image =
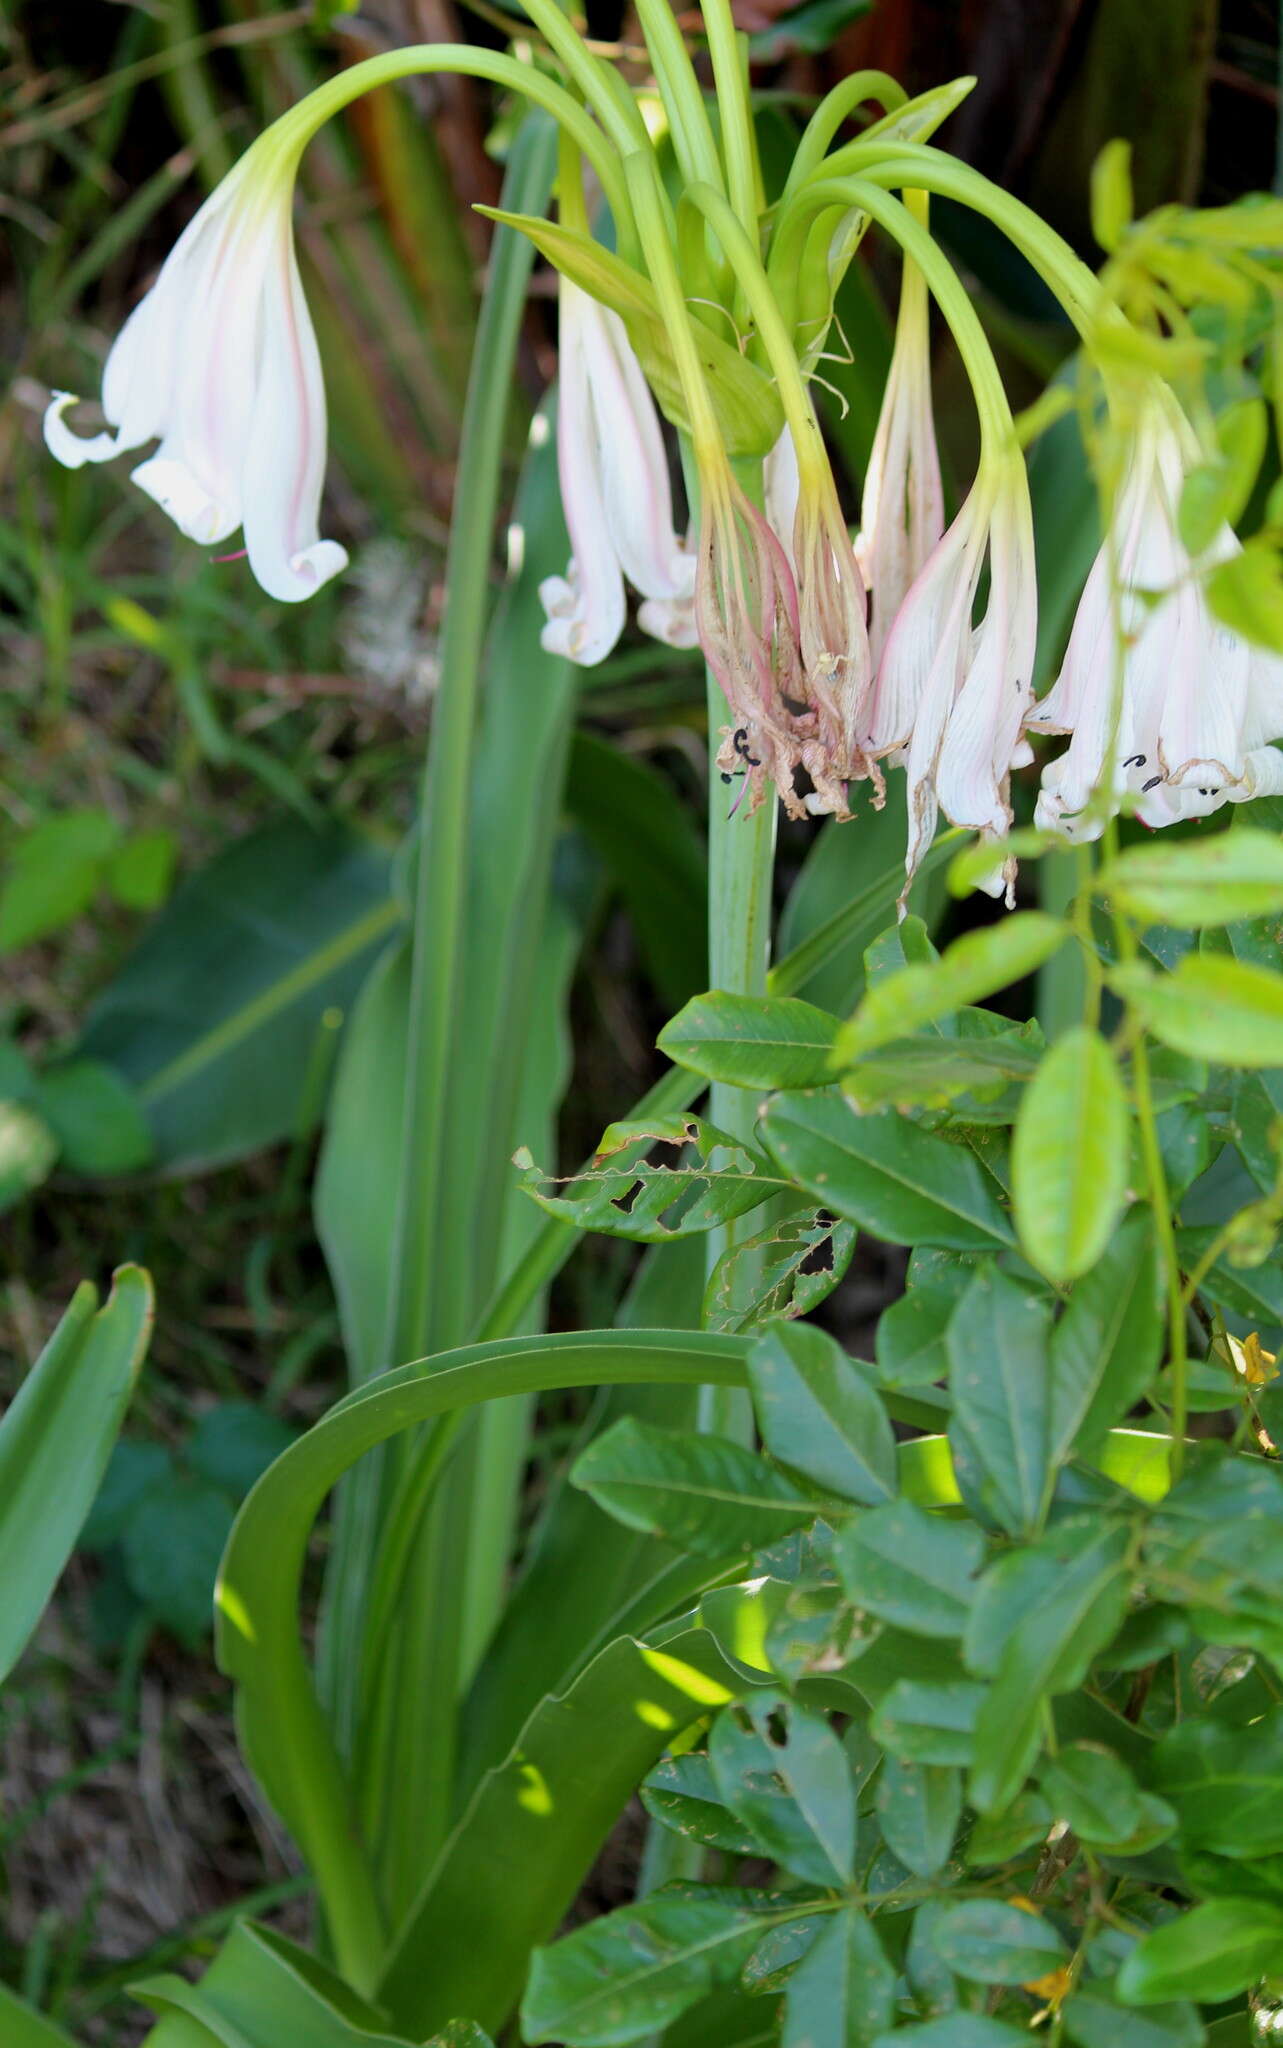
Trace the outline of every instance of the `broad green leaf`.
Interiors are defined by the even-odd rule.
[[[1283,841],[1276,835],[1240,826],[1216,837],[1132,846],[1098,872],[1094,886],[1129,914],[1149,924],[1195,928],[1219,926],[1283,909]]]
[[[949,1367],[944,1337],[958,1300],[958,1290],[950,1283],[934,1284],[925,1283],[914,1286],[880,1315],[875,1335],[875,1351],[879,1378],[891,1388],[927,1385],[943,1379]]]
[[[652,1242],[708,1230],[757,1206],[788,1188],[758,1155],[707,1121],[689,1114],[609,1126],[589,1167],[561,1182],[569,1192],[552,1197],[541,1190],[550,1177],[536,1167],[525,1148],[515,1156],[523,1187],[545,1211],[580,1227]],[[655,1161],[657,1149],[674,1156]]]
[[[1210,1719],[1192,1718],[1169,1730],[1154,1750],[1150,1783],[1178,1808],[1183,1839],[1195,1847],[1230,1857],[1252,1858],[1283,1851],[1283,1707],[1274,1707],[1247,1728],[1231,1727]]]
[[[754,1836],[759,1851],[805,1882],[831,1888],[851,1882],[856,1836],[855,1796],[845,1752],[825,1719],[778,1692],[767,1691],[732,1703],[714,1721],[709,1740],[709,1759],[721,1800]]]
[[[1062,1524],[1043,1539],[1040,1549],[1046,1559],[1059,1561],[1060,1568],[1044,1596],[1033,1607],[1022,1607],[998,1659],[993,1685],[977,1719],[969,1798],[981,1814],[1000,1812],[1019,1791],[1041,1746],[1043,1702],[1047,1697],[1081,1685],[1092,1660],[1114,1634],[1127,1608],[1129,1531],[1124,1526],[1093,1520]]]
[[[856,1605],[881,1619],[921,1635],[944,1639],[961,1636],[984,1556],[983,1536],[973,1525],[944,1522],[905,1500],[857,1516],[836,1538],[834,1556],[844,1587]]]
[[[47,1179],[58,1158],[58,1139],[43,1118],[28,1103],[0,1099],[0,1213],[10,1208]]]
[[[904,1761],[942,1765],[965,1765],[971,1762],[973,1729],[985,1689],[981,1684],[961,1680],[934,1682],[906,1678],[897,1680],[882,1697],[871,1719],[871,1731],[880,1745]]]
[[[969,1865],[982,1867],[1006,1862],[1046,1839],[1055,1818],[1046,1800],[1037,1792],[1020,1793],[1001,1816],[978,1818],[968,1834],[965,1846],[966,1859]]]
[[[754,1089],[796,1089],[825,1085],[830,1077],[828,1056],[838,1029],[838,1020],[798,998],[741,996],[716,991],[693,998],[659,1033],[657,1048],[676,1063],[714,1080]]]
[[[959,1487],[972,1510],[1015,1535],[1034,1533],[1046,1512],[1052,1475],[1050,1460],[1049,1305],[994,1268],[979,1271],[954,1312],[946,1334],[952,1408],[947,1432]]]
[[[830,1066],[839,1070],[856,1062],[862,1055],[984,999],[1028,975],[1052,955],[1069,936],[1068,926],[1042,912],[1022,912],[961,936],[937,960],[905,966],[869,989],[852,1019],[838,1033]]]
[[[924,1131],[891,1112],[862,1118],[835,1093],[777,1095],[769,1104],[760,1127],[768,1147],[782,1169],[827,1206],[888,1242],[936,1245],[959,1250],[980,1250],[1013,1244],[1013,1231],[979,1162],[970,1151]]]
[[[1124,1961],[1117,1979],[1118,1996],[1126,2005],[1147,2006],[1186,1998],[1215,2004],[1251,1987],[1263,1976],[1283,1970],[1283,1909],[1251,1898],[1209,1900],[1151,1930]]]
[[[1143,1839],[1147,1848],[1175,1830],[1177,1817],[1170,1806],[1145,1794],[1124,1762],[1098,1745],[1079,1743],[1063,1746],[1044,1768],[1039,1782],[1058,1819],[1063,1819],[1080,1839],[1116,1853],[1137,1853],[1136,1843]]]
[[[1164,1335],[1162,1274],[1149,1210],[1139,1207],[1130,1212],[1092,1270],[1075,1284],[1064,1313],[1052,1333],[1050,1348],[1050,1455],[1058,1465],[1074,1449],[1090,1457],[1113,1424],[1121,1420],[1142,1396],[1160,1362]]]
[[[876,1810],[886,1843],[896,1857],[917,1876],[930,1877],[943,1868],[948,1859],[962,1810],[963,1788],[961,1772],[954,1767],[907,1763],[893,1756],[886,1758],[877,1782]]]
[[[122,1542],[129,1583],[143,1605],[190,1647],[212,1626],[214,1589],[218,1566],[234,1519],[235,1501],[229,1493],[203,1479],[174,1471],[146,1490],[124,1528]]]
[[[113,1068],[91,1059],[75,1059],[46,1068],[40,1077],[34,1103],[59,1142],[61,1163],[74,1174],[111,1175],[135,1171],[147,1165],[153,1156],[152,1137],[136,1093]]]
[[[736,1240],[718,1260],[707,1282],[701,1321],[707,1329],[734,1332],[750,1330],[776,1319],[805,1316],[829,1295],[844,1275],[854,1251],[857,1232],[852,1224],[821,1210],[785,1215],[763,1230]]]
[[[286,2041],[294,2048],[412,2048],[405,2036],[387,2030],[385,2016],[312,1955],[269,1928],[242,1921],[236,1924],[197,1985],[177,1975],[157,1975],[132,1983],[129,1992],[161,2017],[147,2037],[146,2048],[281,2048]],[[485,2036],[455,2034],[449,2048],[481,2048]]]
[[[708,1754],[700,1750],[663,1758],[642,1785],[640,1795],[648,1814],[668,1829],[702,1845],[742,1856],[758,1853],[753,1832],[731,1813],[717,1786]]]
[[[664,1003],[674,1008],[701,987],[707,971],[707,858],[689,808],[670,781],[637,756],[603,740],[581,727],[572,734],[566,784],[566,805],[620,888],[645,962]],[[516,655],[511,631],[506,648],[491,647],[493,666]]]
[[[106,809],[85,807],[64,812],[38,823],[20,839],[4,864],[0,890],[0,953],[17,950],[57,931],[81,915],[93,901],[103,878],[105,864],[120,839],[120,824]]]
[[[892,1041],[861,1057],[840,1076],[843,1095],[862,1113],[894,1106],[951,1107],[955,1116],[970,1121],[1011,1122],[1014,1118],[1018,1084],[1025,1084],[1037,1070],[1041,1049],[1020,1033],[1028,1027],[1010,1026],[992,1037],[944,1036],[931,1032]],[[962,1012],[956,1022],[972,1022],[989,1012]]]
[[[1272,543],[1263,539],[1249,544],[1213,568],[1205,583],[1208,600],[1216,618],[1255,645],[1271,651],[1283,651],[1283,566]]]
[[[1028,2031],[982,2014],[959,2012],[895,2030],[893,2034],[878,2036],[872,2048],[1028,2048]]]
[[[117,1069],[135,1089],[149,1118],[159,1161],[170,1168],[205,1168],[243,1156],[314,1125],[323,1106],[327,1048],[378,947],[399,924],[403,913],[391,893],[389,861],[372,843],[336,826],[321,832],[292,821],[265,827],[231,846],[181,884],[116,978],[93,1005],[80,1051]]]
[[[133,834],[111,857],[107,869],[107,883],[116,901],[131,910],[156,911],[169,894],[178,852],[177,840],[170,831],[160,828]]]
[[[125,1265],[116,1272],[108,1301],[99,1309],[94,1287],[83,1282],[0,1422],[0,1678],[12,1669],[36,1626],[93,1503],[136,1382],[150,1334],[153,1311],[152,1284],[143,1269]]]
[[[1173,2003],[1128,2010],[1115,2001],[1108,1985],[1092,1981],[1074,1992],[1063,2006],[1065,2036],[1080,2048],[1139,2048],[1203,2048],[1208,2037],[1194,2005],[1187,2003]]]
[[[773,1920],[765,1896],[713,1887],[662,1891],[633,1906],[600,1918],[535,1954],[522,2009],[523,2038],[529,2043],[558,2042],[569,2048],[617,2048],[666,2027],[718,1984],[732,1983]]]
[[[940,1956],[954,1973],[976,1983],[1016,1985],[1046,1976],[1068,1959],[1068,1952],[1056,1929],[1038,1914],[996,1899],[976,1899],[947,1903],[936,1919],[933,1940]]]
[[[580,1454],[571,1472],[572,1481],[617,1518],[674,1544],[719,1558],[763,1549],[781,1535],[814,1519],[820,1505],[784,1473],[741,1445],[720,1437],[676,1434],[624,1417]]]
[[[274,1461],[296,1438],[297,1432],[271,1411],[247,1401],[224,1401],[200,1414],[182,1450],[183,1461],[189,1468],[240,1501]]]
[[[1029,1260],[1055,1282],[1070,1281],[1091,1270],[1116,1228],[1126,1197],[1129,1168],[1130,1115],[1118,1066],[1107,1044],[1094,1030],[1081,1025],[1065,1032],[1045,1055],[1024,1095],[1015,1127],[1012,1156],[1013,1207],[1021,1245]]]
[[[1263,399],[1251,398],[1229,405],[1216,421],[1218,459],[1200,463],[1187,474],[1181,493],[1177,526],[1184,546],[1195,556],[1202,554],[1226,526],[1236,527],[1246,509],[1264,457],[1268,433],[1268,413]]]
[[[811,1324],[777,1323],[756,1336],[749,1353],[748,1370],[761,1434],[768,1452],[824,1490],[862,1505],[875,1506],[894,1498],[898,1487],[896,1444],[886,1411],[865,1367],[848,1357],[832,1337]]]
[[[33,2009],[5,1984],[0,1981],[0,2032],[8,2048],[76,2048],[70,2036],[46,2017]]]
[[[546,1699],[533,1711],[505,1762],[483,1778],[397,1935],[379,1983],[379,2000],[414,2038],[463,2010],[498,2034],[519,1998],[536,1944],[552,1940],[633,1790],[677,1736],[751,1682],[729,1662],[708,1630],[697,1626],[668,1633],[660,1647],[620,1638],[595,1657],[563,1696]],[[537,1956],[529,1985],[551,1980],[563,1943]],[[589,2037],[576,2032],[556,2036],[571,2043]]]
[[[1231,1066],[1268,1067],[1283,1065],[1283,975],[1218,954],[1185,953],[1172,973],[1158,976],[1140,964],[1113,969],[1110,976],[1111,986],[1131,1005],[1139,1019],[1161,1042],[1179,1052]]]
[[[897,1975],[869,1918],[858,1907],[848,1906],[828,1917],[787,1985],[785,2013],[780,2038],[782,2048],[865,2048],[893,2018]]]

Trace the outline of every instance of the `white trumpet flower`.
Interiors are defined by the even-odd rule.
[[[870,636],[873,659],[878,660],[902,602],[939,541],[944,529],[944,500],[932,405],[927,290],[921,273],[906,260],[892,360],[864,483],[861,530],[856,543],[857,560],[870,597]]]
[[[49,450],[68,468],[105,460],[159,438],[159,448],[132,471],[133,480],[168,512],[185,535],[208,546],[241,529],[251,571],[268,594],[288,602],[307,598],[347,564],[345,549],[319,535],[319,506],[326,461],[326,406],[318,349],[298,270],[293,239],[292,200],[299,148],[270,136],[245,155],[197,212],[111,348],[104,371],[101,405],[112,430],[83,438],[72,431],[64,416],[75,396],[57,392],[44,418]]]
[[[1018,456],[983,468],[970,494],[915,581],[896,616],[879,664],[866,743],[870,754],[891,754],[907,768],[909,829],[906,868],[910,880],[933,837],[940,809],[955,823],[1001,842],[1011,824],[1009,772],[1031,758],[1022,730],[1033,701],[1031,685],[1037,626],[1034,542],[1027,485]],[[990,565],[990,589],[984,618],[973,628],[973,607],[986,554]],[[994,894],[1010,889],[1011,876],[1000,870],[986,886]]]
[[[1071,734],[1069,748],[1044,768],[1036,822],[1079,841],[1095,838],[1128,792],[1142,821],[1155,827],[1283,789],[1283,757],[1268,742],[1283,735],[1283,662],[1252,647],[1213,617],[1201,583],[1203,572],[1238,551],[1239,543],[1226,526],[1195,563],[1180,539],[1177,516],[1185,476],[1198,451],[1192,435],[1177,415],[1155,405],[1138,426],[1131,461],[1113,508],[1111,530],[1088,575],[1058,679],[1027,719],[1031,730]]]
[[[563,508],[573,552],[566,576],[544,579],[539,591],[548,618],[540,637],[545,648],[583,665],[594,665],[611,652],[623,628],[626,615],[625,578],[642,595],[637,621],[652,636],[674,646],[694,646],[696,555],[674,531],[671,487],[658,413],[621,318],[562,276],[559,301],[560,363],[558,411],[558,460]]]

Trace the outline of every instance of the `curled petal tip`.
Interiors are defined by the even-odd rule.
[[[136,466],[130,477],[174,522],[187,537],[203,545],[211,545],[229,536],[240,522],[237,512],[228,513],[200,484],[185,465],[161,453]]]
[[[48,449],[62,465],[74,470],[89,462],[107,461],[119,451],[118,435],[109,430],[90,436],[76,435],[67,424],[64,416],[68,409],[80,402],[76,394],[64,391],[54,391],[42,421],[44,438]]]

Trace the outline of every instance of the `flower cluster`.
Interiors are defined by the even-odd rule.
[[[954,88],[907,103],[883,80],[888,113],[855,143],[831,146],[854,101],[839,88],[803,135],[783,199],[767,222],[741,70],[709,10],[720,127],[667,42],[657,74],[685,187],[674,210],[636,105],[548,0],[529,7],[578,92],[497,54],[427,48],[356,66],[266,133],[198,212],[107,357],[101,403],[111,431],[82,438],[65,421],[71,396],[55,393],[44,423],[50,450],[71,468],[158,442],[132,475],[190,537],[209,546],[241,529],[250,568],[265,590],[284,601],[306,597],[346,564],[344,549],[319,535],[327,421],[318,353],[295,258],[291,210],[299,154],[322,118],[367,86],[414,69],[472,69],[539,99],[563,123],[559,224],[511,217],[561,269],[558,456],[571,559],[542,585],[544,646],[579,664],[600,663],[619,641],[631,585],[641,628],[673,647],[700,644],[728,706],[715,757],[725,779],[744,778],[750,811],[774,788],[790,813],[849,817],[853,784],[883,801],[885,763],[906,770],[910,877],[944,817],[995,842],[993,889],[1010,889],[1011,774],[1034,761],[1028,734],[1067,735],[1068,745],[1043,768],[1037,822],[1070,839],[1094,838],[1124,805],[1155,827],[1283,787],[1283,664],[1217,623],[1205,579],[1239,547],[1227,524],[1196,557],[1182,543],[1178,508],[1201,446],[1157,368],[1132,368],[1124,384],[1129,457],[1055,683],[1036,701],[1037,584],[1028,478],[1004,389],[967,294],[926,228],[926,194],[937,189],[996,212],[1090,338],[1100,285],[1030,214],[930,146],[927,137],[961,95]],[[872,222],[900,243],[905,261],[894,350],[853,540],[809,399],[842,271]],[[976,395],[982,449],[976,476],[947,527],[932,411],[928,300],[951,328]],[[677,520],[661,413],[679,430],[698,499],[687,538]],[[588,160],[614,219],[614,252],[592,238],[581,177]]]

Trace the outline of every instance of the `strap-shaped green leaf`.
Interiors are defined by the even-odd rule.
[[[132,1394],[150,1333],[153,1305],[151,1282],[141,1267],[120,1267],[107,1303],[99,1310],[95,1288],[84,1282],[0,1423],[0,1678],[11,1669],[36,1627],[93,1501]]]

